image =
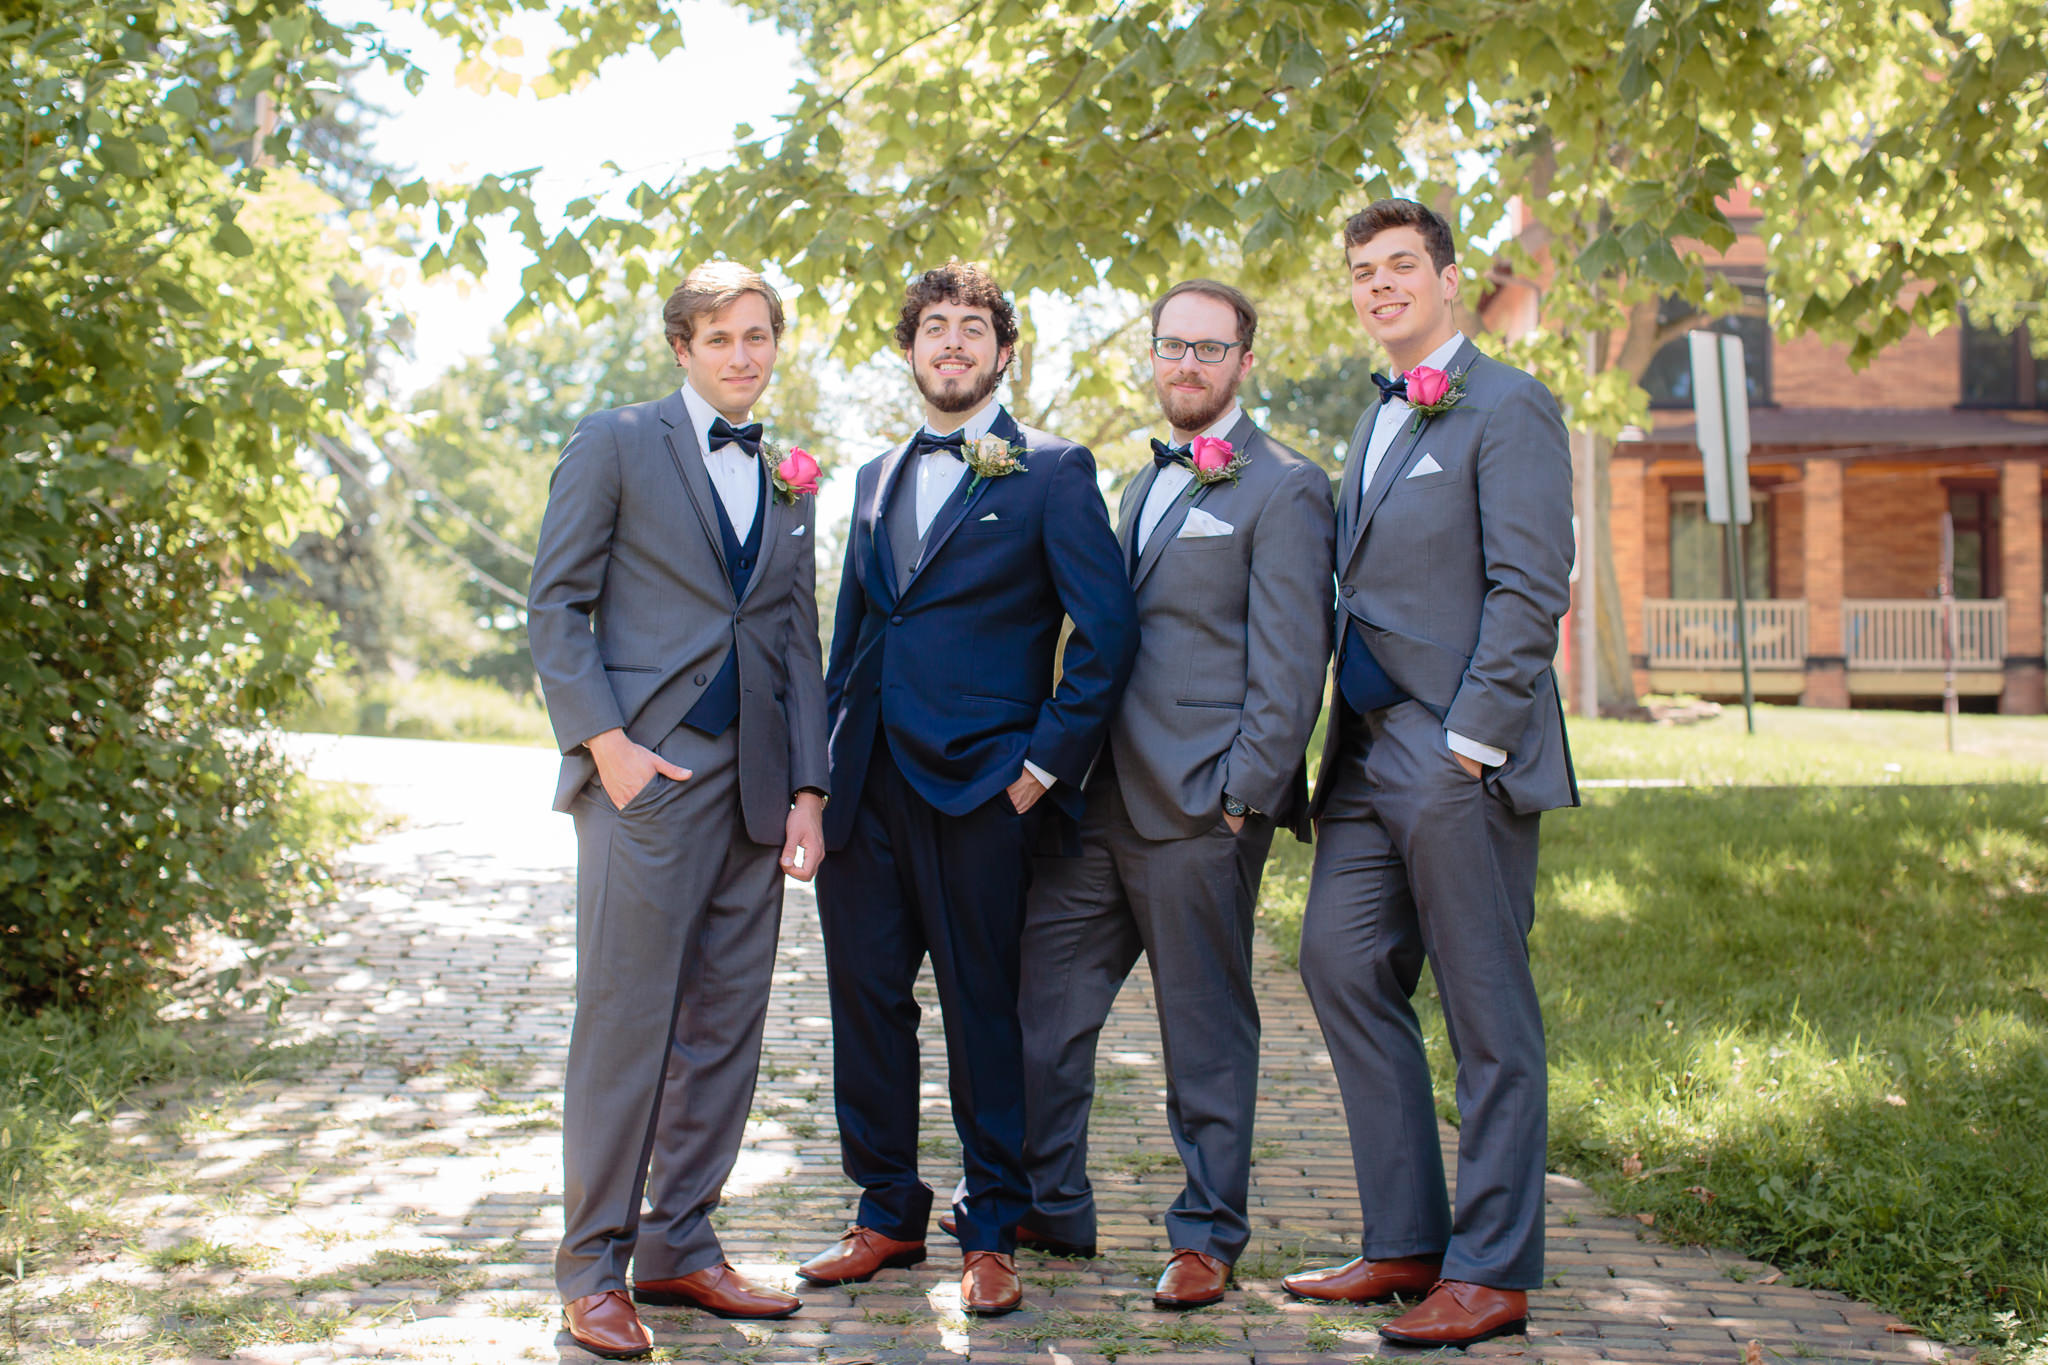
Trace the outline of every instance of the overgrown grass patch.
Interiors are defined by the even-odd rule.
[[[1932,1333],[2013,1344],[2048,1331],[2048,792],[2048,787],[2008,785],[1593,792],[1585,809],[1547,816],[1533,953],[1546,1017],[1551,1065],[1551,1165],[1586,1179],[1623,1210],[1651,1214],[1665,1235],[1735,1248],[1787,1268],[1796,1278],[1880,1304]],[[1418,995],[1444,1111],[1450,1112],[1451,1061],[1427,976]],[[1288,947],[1298,933],[1299,907],[1262,902],[1268,933]],[[1305,873],[1308,850],[1283,841],[1273,859]]]

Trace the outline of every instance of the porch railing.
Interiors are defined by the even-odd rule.
[[[1741,665],[1735,630],[1735,603],[1731,600],[1648,599],[1644,602],[1646,650],[1651,668],[1738,669]],[[1753,668],[1804,668],[1807,649],[1807,609],[1804,600],[1766,600],[1746,603],[1750,661]]]
[[[1942,615],[1939,601],[1912,599],[1908,600],[1848,600],[1843,605],[1847,663],[1851,669],[1884,670],[1923,670],[1943,667]],[[1994,600],[1956,602],[1956,668],[1961,671],[1994,671],[2002,668],[2006,649],[2005,602]]]

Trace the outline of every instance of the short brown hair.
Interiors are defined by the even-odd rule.
[[[778,342],[783,333],[786,319],[779,293],[757,272],[732,261],[716,260],[694,266],[663,304],[664,335],[688,348],[699,321],[728,307],[750,292],[761,295],[768,307],[772,331]]]
[[[1403,226],[1417,229],[1422,236],[1436,272],[1440,274],[1454,263],[1454,251],[1450,227],[1444,218],[1423,204],[1408,199],[1384,199],[1375,202],[1350,217],[1344,224],[1343,243],[1347,256],[1350,249],[1365,243],[1386,230]]]
[[[899,350],[910,351],[924,310],[936,304],[949,302],[968,307],[985,308],[990,312],[999,349],[1014,347],[1020,333],[1016,311],[998,283],[982,266],[953,259],[942,266],[924,272],[909,283],[893,334]]]
[[[1230,305],[1237,315],[1238,335],[1236,339],[1249,352],[1252,347],[1258,320],[1256,307],[1248,296],[1235,287],[1212,279],[1199,278],[1178,282],[1168,289],[1152,306],[1150,312],[1152,331],[1156,336],[1164,307],[1177,296],[1189,293],[1199,294],[1217,299]]]

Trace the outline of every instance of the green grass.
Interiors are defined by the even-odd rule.
[[[2048,720],[1965,716],[1958,756],[1943,754],[1940,715],[1762,710],[1756,739],[1742,735],[1739,710],[1701,728],[1573,724],[1583,776],[1681,776],[1689,790],[1589,792],[1585,809],[1547,815],[1533,952],[1551,1060],[1551,1166],[1585,1178],[1623,1210],[1652,1214],[1662,1234],[1739,1249],[1789,1269],[1793,1278],[1876,1302],[1935,1334],[1984,1340],[2011,1354],[2048,1330],[2048,786],[2039,785]],[[1285,838],[1275,844],[1260,908],[1264,927],[1292,955],[1311,851]],[[1427,977],[1419,997],[1444,1113],[1452,1113],[1450,1055]]]
[[[224,1033],[206,1013],[169,1022],[157,1017],[164,1000],[143,998],[116,1016],[52,1009],[33,1016],[0,1009],[0,1284],[19,1279],[44,1260],[116,1231],[101,1212],[126,1179],[147,1163],[109,1141],[108,1123],[123,1105],[147,1099],[175,1122],[182,1103],[231,1093],[260,1079],[294,1072],[326,1046],[275,1047]],[[295,796],[299,845],[321,856],[353,842],[376,815],[359,789],[337,784],[302,782]],[[282,1003],[282,977],[244,984],[223,976],[212,983],[232,1001]],[[201,1256],[223,1250],[204,1244],[154,1253],[152,1257]]]
[[[287,718],[288,728],[327,733],[554,746],[544,708],[531,696],[516,695],[493,683],[440,674],[424,673],[406,682],[389,675],[335,675],[320,680],[314,700]]]

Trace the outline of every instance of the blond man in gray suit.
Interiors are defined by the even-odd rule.
[[[579,839],[576,998],[564,1098],[565,1232],[554,1266],[573,1339],[603,1358],[644,1356],[653,1345],[633,1303],[692,1306],[728,1318],[781,1318],[801,1307],[794,1295],[749,1283],[728,1264],[709,1220],[736,1157],[755,1082],[786,873],[809,880],[823,857],[822,811],[828,771],[814,567],[816,468],[771,445],[749,413],[772,375],[784,319],[780,297],[757,273],[726,261],[696,267],[664,305],[664,332],[685,380],[666,398],[586,415],[572,434],[551,481],[530,592],[529,638],[563,760],[555,805],[574,815]]]

